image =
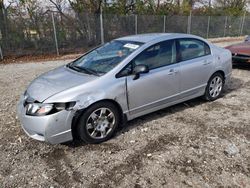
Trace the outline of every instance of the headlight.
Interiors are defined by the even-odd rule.
[[[27,104],[26,109],[27,109],[26,114],[29,115],[38,116],[47,115],[53,108],[53,104],[49,104],[35,103],[29,103],[31,104]]]
[[[30,103],[26,105],[26,113],[27,115],[36,116],[42,116],[55,113],[62,110],[71,110],[75,104],[75,102],[69,102],[67,103],[56,103],[52,104],[40,103]]]

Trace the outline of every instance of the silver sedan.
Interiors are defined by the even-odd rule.
[[[18,105],[18,114],[24,131],[32,138],[54,144],[65,142],[78,138],[87,143],[99,143],[107,140],[113,136],[116,129],[127,121],[160,109],[194,98],[202,96],[208,101],[212,101],[220,97],[225,83],[229,80],[232,70],[231,55],[230,51],[218,47],[197,36],[184,34],[165,33],[159,34],[146,34],[123,37],[114,40],[92,50],[70,63],[50,71],[40,76],[33,81],[22,96]]]

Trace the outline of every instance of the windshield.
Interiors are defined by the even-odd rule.
[[[78,71],[83,71],[86,73],[99,75],[104,74],[110,71],[124,59],[128,56],[143,44],[143,43],[132,41],[128,41],[114,40],[100,47],[99,47],[92,51],[84,55],[68,65],[71,68]]]

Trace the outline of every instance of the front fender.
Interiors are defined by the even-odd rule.
[[[98,91],[94,93],[85,93],[81,95],[78,96],[76,101],[76,105],[72,108],[75,110],[80,110],[84,109],[88,107],[92,104],[98,101],[105,99],[105,95],[106,96],[104,91]]]

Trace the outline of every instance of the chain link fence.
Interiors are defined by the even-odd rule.
[[[104,42],[107,42],[115,38],[128,35],[145,33],[160,32],[167,32],[190,33],[206,38],[211,38],[246,35],[250,33],[250,17],[214,16],[181,16],[177,15],[169,16],[147,15],[116,15],[106,14],[102,15],[84,14],[72,16],[73,15],[65,15],[53,12],[47,12],[44,16],[34,19],[19,17],[14,17],[8,16],[4,26],[0,27],[0,59],[10,56],[20,56],[46,54],[57,54],[76,53],[85,51]]]

